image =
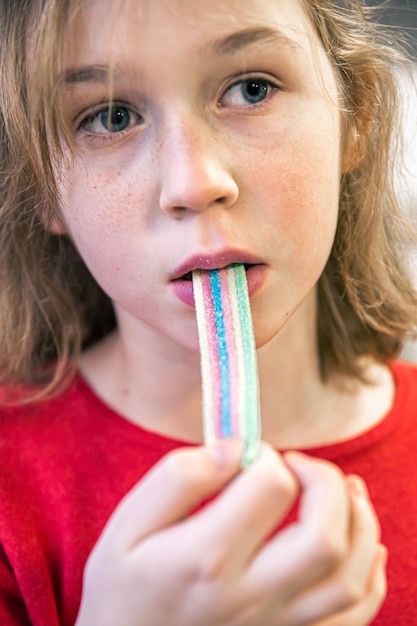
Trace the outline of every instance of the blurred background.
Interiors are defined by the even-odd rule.
[[[417,51],[417,36],[416,32],[417,28],[417,0],[368,0],[367,4],[370,6],[374,6],[381,7],[381,12],[382,14],[379,19],[384,23],[398,27],[410,37],[413,39]]]
[[[416,0],[368,0],[367,4],[370,6],[374,6],[381,7],[383,14],[380,19],[386,24],[392,24],[407,29],[411,29],[411,31],[417,27],[417,4]],[[410,35],[414,36],[413,31]]]

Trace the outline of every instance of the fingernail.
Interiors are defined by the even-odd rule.
[[[311,457],[299,451],[289,450],[285,452],[284,451],[283,456],[286,462],[291,466],[293,461],[295,465],[302,464],[309,464],[310,466]]]
[[[208,447],[208,451],[218,466],[218,467],[223,469],[227,468],[240,466],[244,450],[244,444],[241,440],[234,438],[227,438]]]
[[[378,547],[381,563],[384,568],[387,564],[389,555],[388,550],[385,545],[381,544]]]
[[[360,477],[355,475],[348,476],[348,480],[349,488],[354,496],[362,498],[367,497],[367,490],[364,481]]]

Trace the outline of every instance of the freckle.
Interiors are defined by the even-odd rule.
[[[123,388],[122,391],[122,395],[125,396],[129,396],[130,394],[129,389],[125,388]]]

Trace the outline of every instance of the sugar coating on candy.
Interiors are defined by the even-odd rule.
[[[259,388],[256,352],[245,269],[243,264],[235,264],[224,268],[213,270],[196,270],[192,272],[201,361],[204,436],[206,444],[210,445],[221,439],[232,436],[241,439],[245,444],[243,466],[249,465],[256,457],[260,435]]]

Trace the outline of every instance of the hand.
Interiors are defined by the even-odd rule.
[[[281,457],[264,444],[258,460],[245,472],[239,470],[241,448],[237,441],[226,441],[216,447],[181,450],[168,455],[124,498],[109,521],[86,566],[82,602],[76,626],[166,626],[299,626],[306,624],[317,626],[365,626],[377,612],[385,593],[384,550],[379,544],[378,524],[362,483],[358,477],[345,477],[334,465],[293,453]],[[299,519],[276,534],[272,540],[266,541],[299,496],[300,500]],[[218,497],[193,515],[188,515],[200,504],[219,491]]]

